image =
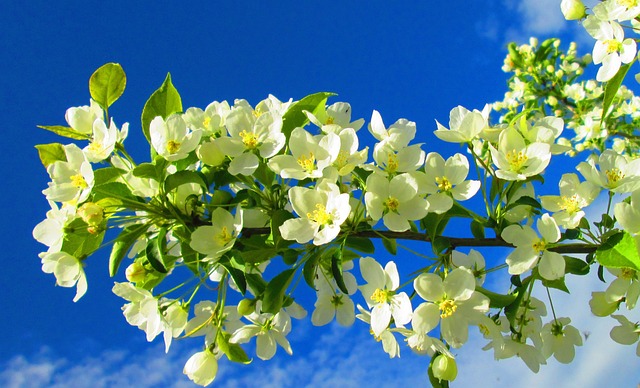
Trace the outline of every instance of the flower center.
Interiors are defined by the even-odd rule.
[[[377,288],[371,296],[371,300],[377,303],[387,303],[390,301],[391,297],[392,296],[390,291]]]
[[[341,168],[347,165],[349,153],[347,151],[343,150],[341,150],[338,155],[335,163],[338,168]]]
[[[343,304],[342,297],[342,295],[334,295],[331,300],[331,304],[337,308],[338,307]]]
[[[226,226],[223,226],[221,230],[215,237],[216,242],[221,246],[224,246],[228,244],[233,238],[232,234],[230,234]]]
[[[612,168],[611,170],[607,170],[605,173],[609,181],[612,185],[615,185],[619,181],[625,177],[625,174],[620,171],[620,169],[616,168]]]
[[[397,212],[397,210],[399,206],[399,202],[396,198],[392,197],[389,197],[384,203],[385,208],[389,211]]]
[[[307,213],[307,217],[308,219],[321,225],[326,225],[331,223],[333,218],[333,214],[327,213],[325,206],[321,204],[316,204],[316,210],[310,213]]]
[[[451,316],[457,310],[457,306],[454,300],[449,299],[445,299],[439,303],[439,308],[441,312],[441,318],[446,318]]]
[[[623,279],[627,279],[631,280],[636,278],[636,271],[632,269],[628,268],[622,268],[621,275],[620,275]]]
[[[329,125],[334,124],[334,117],[330,116],[328,116],[326,121],[326,125]]]
[[[242,139],[243,143],[247,149],[254,149],[257,147],[258,143],[257,137],[254,133],[244,130],[239,133],[239,135]]]
[[[514,148],[511,152],[507,152],[506,157],[512,171],[516,172],[520,172],[524,166],[528,158],[523,151],[516,151]]]
[[[437,184],[438,188],[441,192],[447,192],[452,189],[452,185],[445,175],[441,177],[436,177],[435,180]]]
[[[627,10],[632,8],[638,6],[638,0],[618,0],[617,3],[627,8]]]
[[[562,196],[561,199],[561,209],[565,210],[566,212],[571,214],[576,213],[581,210],[581,202],[577,195],[575,194],[571,196]]]
[[[604,42],[604,44],[606,48],[607,53],[611,54],[612,53],[617,53],[621,51],[622,47],[622,43],[614,39],[609,39]]]
[[[208,128],[209,124],[210,126],[211,118],[209,117],[205,117],[202,124],[203,124],[204,128]]]
[[[86,181],[82,175],[81,174],[77,174],[70,177],[72,185],[77,188],[84,189],[88,187],[88,185]]]
[[[91,142],[88,148],[91,152],[98,152],[102,151],[103,147],[101,143],[99,142]]]
[[[543,252],[546,248],[546,242],[542,239],[540,239],[532,244],[532,248],[538,253],[539,253]]]
[[[313,152],[311,152],[310,151],[308,159],[305,155],[301,155],[297,160],[297,162],[307,173],[311,173],[314,171],[315,167],[315,158]]]
[[[172,154],[176,153],[180,148],[181,143],[173,140],[169,140],[167,143],[166,148],[169,153]]]
[[[399,166],[398,159],[397,155],[394,153],[390,153],[388,156],[387,164],[386,166],[386,170],[391,173],[392,173],[396,172]]]

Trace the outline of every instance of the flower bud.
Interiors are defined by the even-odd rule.
[[[457,367],[456,363],[454,359],[443,354],[439,354],[434,360],[431,366],[433,375],[436,378],[440,380],[453,381],[457,376]]]
[[[99,205],[92,202],[88,202],[79,207],[77,211],[78,216],[82,218],[83,221],[90,226],[97,226],[103,221],[104,217],[104,209]]]
[[[245,316],[249,315],[255,311],[255,301],[251,299],[244,299],[242,300],[241,300],[237,307],[237,311],[239,315],[244,316]]]
[[[586,8],[582,1],[583,0],[562,0],[561,5],[561,10],[566,20],[577,20],[582,19],[586,17]]]
[[[146,276],[146,271],[142,265],[138,262],[134,262],[128,266],[125,272],[126,279],[130,282],[135,283],[140,282],[144,280]]]

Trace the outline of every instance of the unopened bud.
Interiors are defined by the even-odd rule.
[[[431,367],[432,371],[434,377],[440,380],[453,381],[457,376],[457,367],[456,363],[454,359],[443,354],[439,354],[434,360]]]
[[[561,5],[561,10],[566,20],[577,20],[582,19],[586,17],[586,8],[582,1],[583,0],[562,0]]]
[[[238,315],[245,316],[249,315],[255,311],[255,301],[251,299],[244,299],[239,302],[237,308]]]
[[[87,225],[92,226],[98,226],[103,221],[104,217],[104,209],[100,206],[95,203],[91,202],[87,202],[78,208],[77,213]]]
[[[125,275],[128,281],[134,283],[140,282],[144,280],[146,276],[146,271],[141,264],[137,262],[133,262],[132,264],[128,266],[125,272]]]

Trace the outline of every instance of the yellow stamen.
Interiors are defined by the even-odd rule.
[[[92,152],[98,152],[102,150],[103,149],[103,145],[99,142],[91,142],[88,147],[88,149]]]
[[[628,268],[622,268],[621,274],[620,276],[624,279],[635,279],[636,277],[636,271],[632,269]]]
[[[371,296],[371,300],[377,303],[387,303],[389,300],[391,295],[390,295],[389,291],[380,289],[381,288],[377,288]]]
[[[314,171],[315,167],[315,159],[314,154],[310,151],[308,159],[305,155],[301,155],[297,160],[298,164],[308,173],[312,173]]]
[[[239,135],[242,139],[243,143],[247,149],[254,149],[257,147],[258,143],[257,136],[252,132],[248,132],[244,130],[239,133]]]
[[[638,6],[638,0],[618,0],[617,2],[618,4],[623,6],[628,10],[630,9]]]
[[[229,233],[229,232],[226,226],[224,226],[218,234],[213,237],[220,246],[224,246],[228,244],[233,238],[233,235]]]
[[[448,299],[446,299],[442,301],[438,305],[441,312],[441,318],[446,318],[451,316],[457,310],[457,306],[454,300]]]
[[[316,204],[316,209],[312,212],[306,214],[308,219],[317,223],[321,225],[327,225],[331,223],[333,219],[333,215],[326,212],[325,206],[321,204]]]
[[[203,127],[208,128],[209,124],[210,126],[211,118],[209,117],[205,117],[202,124],[203,124]]]
[[[560,207],[568,213],[573,214],[579,212],[581,209],[581,202],[577,195],[575,193],[572,197],[564,196],[560,197],[561,201]]]
[[[386,169],[388,172],[392,173],[396,172],[399,166],[398,158],[396,154],[391,152],[388,156],[387,164]]]
[[[436,177],[435,180],[438,186],[438,189],[442,192],[447,192],[451,190],[452,189],[452,185],[446,176],[441,176],[443,177]]]
[[[618,181],[619,181],[625,177],[625,174],[621,172],[619,168],[613,168],[613,169],[605,171],[605,174],[610,184],[614,185],[618,183]]]
[[[332,116],[328,116],[326,121],[326,125],[329,125],[334,124],[334,118]]]
[[[173,140],[171,140],[167,142],[166,148],[169,153],[172,154],[176,153],[180,148],[181,143]]]
[[[512,171],[517,173],[521,171],[525,165],[528,158],[523,151],[516,151],[514,148],[511,152],[507,152],[506,157]]]
[[[546,248],[546,243],[545,241],[541,239],[533,243],[532,246],[535,251],[539,253],[543,252]]]
[[[396,198],[392,197],[389,197],[384,203],[385,208],[389,210],[390,211],[396,212],[399,206],[399,202]]]
[[[622,43],[614,39],[610,39],[605,41],[604,44],[606,48],[607,53],[617,53],[621,51],[622,47]]]
[[[88,185],[85,179],[81,174],[77,174],[70,177],[72,185],[77,188],[84,189],[88,187]]]

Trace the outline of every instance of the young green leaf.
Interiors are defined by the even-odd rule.
[[[182,105],[181,98],[177,90],[173,85],[171,81],[171,75],[168,73],[162,85],[150,97],[145,104],[143,110],[141,118],[143,132],[147,140],[150,141],[149,128],[151,122],[155,117],[160,116],[165,119],[174,113],[182,112]]]
[[[601,122],[604,123],[606,118],[609,113],[609,109],[619,89],[631,66],[635,62],[635,58],[631,63],[626,64],[622,64],[620,68],[614,77],[607,82],[605,87],[604,94],[602,112]]]
[[[103,109],[107,110],[124,92],[126,85],[126,75],[121,65],[116,63],[107,63],[96,70],[89,79],[89,88],[92,99],[98,103]]]
[[[59,143],[51,143],[49,144],[44,144],[36,145],[35,147],[37,150],[41,161],[45,168],[57,161],[67,161],[66,156],[65,150],[63,145]]]
[[[288,140],[293,129],[297,127],[304,127],[309,121],[308,117],[303,112],[304,110],[314,113],[320,109],[324,109],[328,97],[336,95],[335,93],[325,92],[321,92],[312,94],[305,97],[291,105],[283,117],[283,124],[282,131]]]
[[[60,126],[41,126],[39,125],[36,127],[50,131],[64,137],[70,138],[76,140],[86,140],[90,138],[90,136],[79,132],[70,127]]]
[[[605,267],[616,268],[629,268],[640,272],[640,258],[634,237],[625,231],[621,231],[610,236],[596,251],[596,257],[598,262]]]
[[[279,312],[284,303],[285,295],[286,290],[293,278],[295,273],[295,269],[289,269],[284,271],[272,279],[267,285],[264,292],[262,308],[263,312],[275,314]]]
[[[332,256],[331,269],[332,267],[332,273],[338,287],[344,294],[349,294],[349,290],[348,290],[344,281],[343,275],[342,260],[342,249],[337,249]]]
[[[109,273],[111,277],[115,276],[123,258],[139,237],[146,232],[149,227],[149,224],[134,224],[126,227],[123,230],[113,243],[113,245],[109,260]]]

